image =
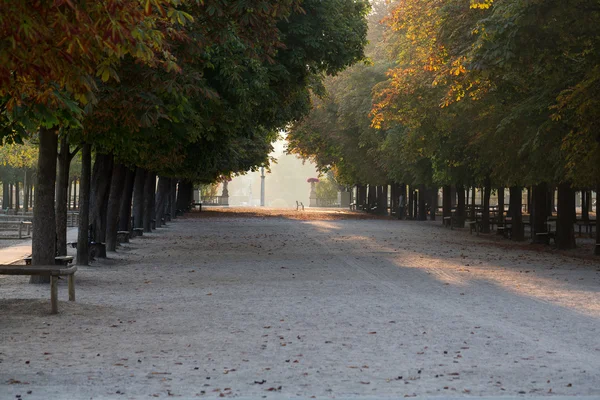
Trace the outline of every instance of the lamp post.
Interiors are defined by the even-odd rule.
[[[261,189],[260,206],[263,207],[265,206],[265,180],[264,167],[261,167]]]

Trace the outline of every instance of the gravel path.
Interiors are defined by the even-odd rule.
[[[444,230],[438,224],[388,220],[358,220],[348,213],[308,214],[297,220],[298,213],[234,214],[203,212],[138,239],[105,260],[77,272],[77,303],[60,302],[60,315],[49,316],[49,288],[26,284],[27,277],[0,277],[0,399],[99,398],[233,397],[256,398],[402,398],[406,396],[455,397],[600,396],[600,262],[500,247],[464,232]],[[65,282],[59,289],[60,299],[67,300]]]

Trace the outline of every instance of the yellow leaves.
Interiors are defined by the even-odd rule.
[[[464,65],[466,62],[466,57],[462,56],[453,61],[450,68],[449,73],[454,76],[458,76],[467,72],[467,71]]]
[[[494,0],[471,0],[470,3],[470,8],[473,9],[488,9],[492,7]]]

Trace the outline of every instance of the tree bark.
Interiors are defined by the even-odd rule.
[[[113,164],[113,156],[105,154],[97,153],[92,173],[91,184],[90,207],[90,220],[93,225],[94,236],[93,241],[99,243],[104,243],[106,238],[106,214],[108,205],[108,201]]]
[[[545,240],[538,240],[536,233],[547,233],[548,199],[548,184],[544,182],[532,187],[532,194],[531,225],[534,243],[545,243]]]
[[[589,204],[591,201],[591,191],[585,190],[581,192],[582,200],[582,220],[585,221],[589,221]]]
[[[414,189],[412,185],[410,185],[408,191],[408,216],[407,214],[408,219],[414,219],[415,215],[415,208]]]
[[[598,256],[600,256],[600,178],[596,184],[596,249],[594,250],[594,254]]]
[[[134,187],[135,175],[135,171],[127,167],[126,171],[123,194],[121,201],[119,213],[119,230],[124,231],[129,231],[133,228],[131,225],[131,214],[132,202]]]
[[[29,210],[29,191],[28,172],[25,168],[23,184],[24,195],[23,202],[23,206],[24,212],[28,212]]]
[[[163,177],[159,177],[157,193],[156,198],[156,221],[157,227],[162,225],[161,221],[165,214],[166,204],[168,200],[170,187],[171,183],[169,178]]]
[[[189,211],[190,206],[193,196],[193,186],[192,182],[186,181],[180,181],[177,196],[177,202],[176,200],[177,207],[177,211],[183,213]]]
[[[3,177],[3,183],[2,181],[3,187],[3,192],[2,209],[5,210],[9,208],[9,196],[10,198],[9,191],[9,184],[6,179],[6,178]]]
[[[143,216],[143,226],[144,232],[152,232],[152,224],[151,220],[153,219],[155,214],[153,205],[154,189],[156,182],[156,175],[152,172],[149,171],[146,175],[146,178],[144,186]]]
[[[72,208],[72,190],[73,184],[72,186],[72,181],[69,180],[68,184],[67,203],[67,211],[70,211]]]
[[[490,210],[491,184],[490,178],[486,177],[483,188],[483,194],[482,192],[483,197],[481,225],[481,233],[490,233]]]
[[[549,212],[549,216],[552,216],[554,212],[558,211],[557,210],[556,208],[555,189],[556,191],[555,187],[551,187],[553,188],[550,188],[550,195],[549,202],[550,200]]]
[[[574,230],[574,226],[575,194],[574,190],[571,187],[570,183],[561,183],[558,187],[558,200],[557,219],[556,240],[556,244],[559,249],[572,249],[576,247]]]
[[[476,198],[476,188],[474,185],[471,189],[471,202],[470,206],[471,210],[471,220],[475,220],[476,218],[476,206],[475,202]]]
[[[175,219],[177,217],[176,212],[177,208],[176,205],[177,193],[177,189],[178,183],[176,179],[171,179],[171,183],[170,202],[170,211],[171,219]]]
[[[73,191],[72,204],[72,208],[73,210],[77,210],[78,209],[77,194],[77,179],[74,179],[73,182]]]
[[[505,197],[505,189],[504,187],[500,187],[499,189],[498,187],[498,221],[496,221],[500,224],[503,223],[504,219]]]
[[[144,204],[144,188],[146,179],[146,175],[149,173],[145,169],[137,168],[135,174],[134,184],[133,199],[133,220],[134,228],[143,228]]]
[[[56,243],[57,247],[56,251],[57,255],[62,256],[67,255],[67,205],[68,199],[67,194],[69,182],[68,180],[70,160],[69,145],[67,135],[63,134],[60,138],[60,150],[57,155],[58,169],[56,187],[56,202],[55,206],[56,218]]]
[[[456,213],[457,221],[457,227],[464,227],[465,217],[465,195],[466,195],[464,186],[460,185],[456,185],[456,189],[458,197]]]
[[[418,220],[422,221],[426,221],[427,219],[426,201],[427,197],[427,191],[425,187],[425,185],[421,184],[420,186],[419,184],[418,197]]]
[[[388,185],[383,185],[382,188],[381,193],[381,197],[382,197],[380,202],[381,206],[381,210],[383,215],[388,215],[388,205],[389,207],[388,200]]]
[[[171,192],[173,188],[173,180],[172,178],[168,178],[168,189],[166,193],[165,203],[164,210],[164,214],[165,224],[171,220],[170,216],[171,204]]]
[[[369,184],[367,190],[368,188],[367,197],[367,209],[370,213],[371,209],[374,207],[376,200],[376,190],[374,185]]]
[[[524,233],[522,219],[522,187],[518,186],[511,186],[510,189],[510,197],[509,201],[510,215],[512,218],[512,227],[511,234],[512,240],[519,241],[524,240]]]
[[[54,208],[55,198],[56,164],[58,139],[57,128],[48,129],[41,126],[39,133],[39,153],[37,173],[36,196],[35,206],[33,214],[32,255],[32,265],[54,265],[55,261],[55,212]],[[31,276],[30,283],[49,283],[50,278],[41,276]]]
[[[106,218],[106,251],[116,251],[117,235],[119,220],[119,212],[123,195],[126,173],[126,167],[122,164],[116,164],[113,168],[110,186]]]
[[[16,181],[15,184],[15,210],[18,212],[20,208],[20,202],[19,185],[19,181]]]
[[[444,185],[442,191],[443,189],[442,204],[442,213],[443,217],[451,217],[452,199],[452,189],[451,185]]]
[[[82,161],[80,182],[79,195],[79,220],[78,229],[77,252],[77,265],[89,265],[89,238],[88,234],[89,230],[90,203],[91,169],[91,145],[85,142],[82,147]]]
[[[430,213],[430,220],[435,222],[436,218],[436,214],[438,206],[438,196],[439,188],[434,186],[431,190],[430,196],[431,200]]]
[[[29,194],[29,204],[32,209],[35,205],[34,199],[35,193],[35,192],[37,189],[33,184],[30,185]],[[37,175],[33,175],[31,176],[35,176]]]

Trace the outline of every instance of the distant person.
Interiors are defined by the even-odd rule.
[[[397,218],[401,220],[402,219],[404,219],[405,207],[405,203],[404,196],[402,193],[399,197],[398,208],[398,214]]]

